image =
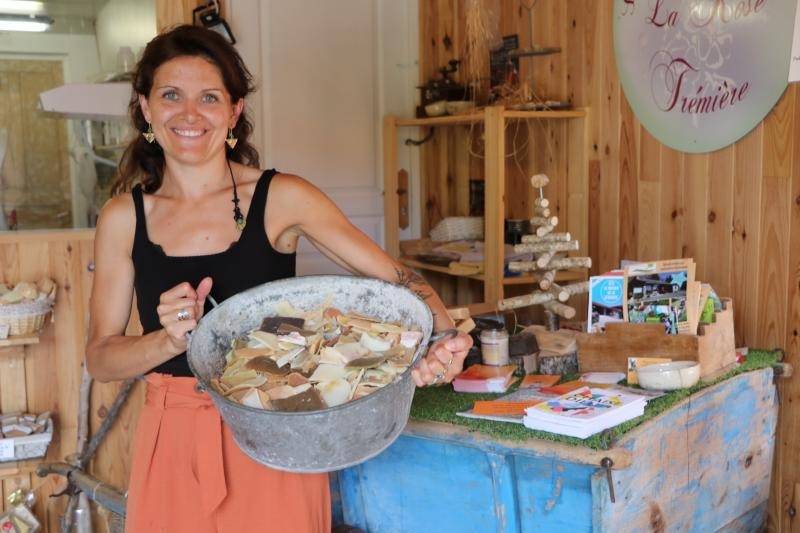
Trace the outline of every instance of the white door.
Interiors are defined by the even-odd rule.
[[[259,91],[250,103],[256,128],[256,144],[262,156],[262,166],[303,176],[327,193],[353,223],[379,244],[383,245],[383,226],[381,140],[382,117],[387,111],[412,113],[417,69],[417,9],[415,0],[277,0],[266,2],[254,0],[232,0],[226,3],[227,16],[237,41],[237,47],[254,75]],[[302,241],[298,253],[298,274],[341,273],[341,269],[319,253],[306,241]]]

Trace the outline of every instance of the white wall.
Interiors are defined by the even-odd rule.
[[[413,83],[408,78],[410,72],[416,77],[416,0],[338,0],[332,3],[313,0],[284,0],[269,2],[250,0],[231,0],[226,2],[227,16],[238,42],[237,47],[259,83],[260,91],[249,103],[256,125],[262,165],[301,175],[325,191],[357,226],[379,244],[383,244],[383,227],[381,139],[382,117],[387,111],[413,113]],[[298,254],[298,273],[336,272],[339,268],[320,256],[307,242],[302,242]]]
[[[151,40],[157,33],[155,0],[111,0],[100,9],[97,15],[96,28],[98,47],[102,69],[106,73],[119,73],[118,54],[120,47],[125,46],[129,47],[137,60],[147,42]]]
[[[64,65],[64,83],[83,83],[95,81],[100,71],[96,39],[94,35],[80,34],[30,33],[20,32],[0,32],[0,57],[7,59],[34,59],[61,60]]]

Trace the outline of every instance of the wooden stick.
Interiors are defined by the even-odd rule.
[[[564,286],[563,289],[567,291],[571,297],[572,296],[578,294],[587,293],[589,290],[589,281],[582,281],[584,282],[579,282]]]
[[[572,319],[576,315],[576,311],[573,307],[554,301],[550,301],[543,304],[544,308],[550,311],[555,314],[567,319]]]
[[[550,288],[554,280],[557,270],[550,270],[545,272],[539,281],[539,286],[541,290],[546,291]]]
[[[550,209],[546,207],[542,207],[534,206],[533,210],[534,214],[534,215],[542,217],[548,217],[552,214],[551,213]]]
[[[546,293],[535,291],[535,292],[525,295],[504,299],[498,302],[498,306],[499,310],[508,310],[526,306],[543,304],[551,301],[554,299],[554,295],[550,293]]]
[[[570,232],[554,232],[543,236],[531,235],[523,235],[521,238],[522,243],[527,244],[542,243],[540,242],[571,241],[572,239]]]
[[[548,290],[552,294],[556,297],[555,298],[561,302],[566,302],[570,296],[569,292],[565,288],[554,282],[552,282]]]
[[[578,241],[574,241],[562,242],[557,241],[553,242],[544,242],[528,244],[518,244],[514,246],[514,253],[534,253],[557,252],[562,252],[575,251],[579,249],[579,245]]]
[[[539,268],[535,261],[513,261],[509,263],[509,270],[516,272],[541,271],[546,270],[564,270],[582,268],[591,268],[592,260],[588,257],[572,257],[568,258],[554,258],[545,268]]]
[[[550,251],[543,253],[537,257],[535,261],[538,267],[543,268],[547,266],[552,260],[555,253],[554,251]]]
[[[530,219],[530,224],[534,226],[546,226],[548,225],[553,226],[557,226],[559,221],[558,217],[556,216],[543,217],[539,216],[535,216]]]
[[[549,200],[546,198],[535,198],[533,204],[534,202],[534,206],[544,208],[549,207]]]
[[[540,226],[535,230],[536,236],[541,237],[542,237],[552,232],[555,228],[555,226],[547,225],[545,226]]]

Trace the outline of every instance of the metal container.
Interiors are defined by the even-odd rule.
[[[205,386],[241,450],[254,460],[269,467],[292,472],[311,473],[334,471],[365,461],[379,454],[397,438],[407,421],[415,387],[409,369],[392,383],[369,395],[346,404],[317,411],[293,413],[262,410],[241,405],[223,397],[208,386],[210,379],[220,376],[225,365],[225,357],[234,337],[260,326],[263,316],[276,316],[275,305],[283,300],[302,310],[314,310],[323,305],[335,307],[343,312],[354,311],[380,320],[418,328],[424,333],[413,361],[418,360],[426,349],[432,328],[432,316],[428,306],[411,291],[385,281],[346,276],[306,276],[266,283],[231,297],[204,316],[190,338],[187,353],[190,367],[200,383]]]

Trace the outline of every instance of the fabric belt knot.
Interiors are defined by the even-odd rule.
[[[194,387],[194,380],[180,381],[158,373],[150,373],[145,377],[147,384],[146,405],[158,411],[157,427],[148,432],[149,438],[145,445],[148,465],[152,460],[164,411],[171,408],[186,408],[194,410],[195,422],[195,434],[192,438],[195,448],[198,482],[200,486],[202,508],[209,516],[220,505],[227,495],[227,488],[224,468],[222,422],[218,411],[207,393],[198,393]]]

